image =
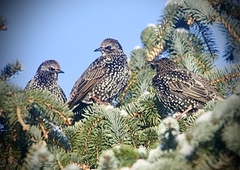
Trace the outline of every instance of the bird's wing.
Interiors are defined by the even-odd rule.
[[[77,104],[80,100],[82,100],[89,91],[98,83],[105,74],[106,70],[105,65],[99,64],[97,63],[101,62],[101,58],[100,58],[98,59],[97,59],[90,65],[76,82],[70,94],[69,100],[67,102],[69,106],[69,108],[73,108],[73,106]]]
[[[187,70],[172,70],[171,73],[170,79],[172,79],[173,80],[169,81],[169,87],[172,91],[180,93],[186,96],[190,97],[194,99],[205,103],[209,101],[214,98],[215,93],[214,91],[214,87],[210,85],[210,83],[206,80],[202,78],[202,77],[192,73]]]
[[[67,98],[62,88],[59,86],[59,88],[62,100],[64,103],[67,101]]]

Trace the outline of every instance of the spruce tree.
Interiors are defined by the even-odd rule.
[[[138,169],[238,169],[240,157],[240,137],[238,131],[240,127],[240,91],[239,80],[240,72],[238,51],[240,46],[239,17],[239,12],[240,5],[238,1],[193,0],[173,0],[168,2],[159,19],[157,24],[150,24],[141,33],[142,46],[134,48],[129,57],[129,66],[131,70],[131,78],[123,93],[118,99],[117,107],[94,104],[84,110],[84,118],[72,125],[70,120],[73,115],[72,111],[68,109],[67,105],[59,105],[56,98],[52,95],[44,91],[27,92],[16,85],[9,83],[9,79],[21,70],[21,65],[19,61],[8,65],[2,69],[0,77],[0,128],[1,140],[0,169],[119,169],[123,168]],[[151,83],[155,72],[149,63],[153,60],[166,56],[170,58],[180,65],[200,75],[209,80],[225,98],[223,101],[211,101],[202,109],[181,120],[177,120],[171,117],[172,113],[164,108],[157,98]],[[212,33],[212,26],[218,26],[226,37],[225,51],[221,57],[218,51],[216,40]],[[215,64],[219,58],[226,58],[227,68],[217,68]]]

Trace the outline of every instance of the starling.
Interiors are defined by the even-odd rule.
[[[198,75],[186,69],[179,67],[176,63],[171,60],[167,58],[162,58],[152,63],[155,67],[156,73],[152,80],[152,84],[156,92],[156,94],[160,102],[168,109],[176,113],[182,113],[176,118],[180,118],[186,113],[195,111],[202,108],[207,102],[213,99],[217,99],[221,100],[222,98],[217,92],[215,88],[209,81]]]
[[[57,81],[58,77],[58,73],[64,73],[61,69],[60,71],[60,66],[58,62],[54,60],[49,60],[45,61],[39,66],[35,75],[27,84],[25,88],[27,90],[36,90],[34,89],[42,90],[46,90],[56,96],[61,103],[65,103],[67,99],[66,100],[66,96],[61,87],[59,86]]]
[[[73,87],[69,98],[67,102],[71,110],[75,106],[79,106],[82,104],[90,104],[96,102],[101,104],[106,103],[110,103],[118,97],[127,85],[129,78],[129,70],[126,56],[123,51],[122,47],[118,41],[111,38],[107,38],[102,42],[100,47],[93,52],[99,51],[103,54],[90,64],[88,68],[84,71],[80,78],[78,79]],[[76,110],[79,107],[75,107],[73,111],[74,113]]]

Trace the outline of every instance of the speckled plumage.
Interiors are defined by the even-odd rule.
[[[162,102],[165,107],[171,110],[175,113],[177,112],[181,113],[189,109],[189,111],[195,111],[201,108],[209,101],[216,98],[218,99],[222,98],[218,94],[214,86],[210,84],[210,82],[202,77],[186,69],[179,67],[176,63],[171,60],[167,58],[162,58],[159,60],[154,62],[155,67],[156,71],[156,74],[153,78],[152,83],[155,89],[157,97]]]
[[[102,42],[100,47],[94,51],[99,51],[103,54],[89,65],[89,66],[81,76],[76,82],[71,91],[70,96],[67,102],[70,108],[74,108],[73,107],[82,103],[86,103],[89,104],[94,103],[96,99],[102,102],[106,102],[111,103],[124,89],[128,82],[129,78],[129,71],[126,54],[125,55],[119,42],[115,39],[107,38]]]
[[[63,71],[61,71],[60,66],[58,62],[54,60],[46,60],[39,66],[35,75],[27,84],[25,88],[27,90],[44,90],[48,91],[57,97],[61,103],[65,103],[67,99],[65,94],[61,87],[59,86],[57,81],[59,72],[60,73],[63,73]]]

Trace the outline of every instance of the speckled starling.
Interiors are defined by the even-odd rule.
[[[198,75],[184,68],[179,67],[176,63],[171,60],[167,58],[162,58],[152,63],[155,67],[156,73],[152,80],[152,84],[155,89],[157,96],[159,100],[166,108],[171,110],[175,113],[181,113],[179,119],[183,114],[194,111],[201,108],[209,101],[213,99],[221,99],[221,96],[217,92],[215,88],[209,81]]]
[[[60,68],[60,66],[58,62],[54,60],[46,60],[39,66],[35,75],[27,84],[25,88],[27,90],[36,90],[36,89],[40,90],[44,90],[48,91],[57,97],[57,98],[61,103],[65,103],[67,99],[66,98],[65,94],[60,86],[59,86],[57,81],[59,72],[60,73],[64,73]]]
[[[88,67],[81,76],[76,82],[71,91],[70,96],[67,102],[71,110],[74,106],[78,106],[83,103],[90,104],[94,102],[101,103],[110,103],[119,96],[124,89],[128,82],[129,78],[129,70],[126,56],[123,51],[122,47],[118,41],[111,38],[107,38],[102,42],[100,47],[93,52],[99,51],[103,54],[93,62]]]

